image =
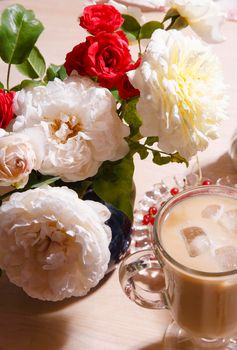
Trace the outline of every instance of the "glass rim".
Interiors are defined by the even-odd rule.
[[[219,272],[212,272],[202,271],[188,267],[177,261],[166,251],[159,236],[160,228],[162,225],[164,218],[169,208],[172,208],[184,198],[188,198],[189,193],[193,196],[201,194],[205,195],[209,194],[220,195],[233,198],[232,197],[235,193],[235,198],[237,202],[237,189],[231,187],[220,185],[207,185],[203,186],[197,186],[186,189],[180,192],[176,195],[168,200],[161,208],[156,216],[153,228],[152,237],[152,244],[157,245],[160,251],[165,258],[173,265],[177,267],[182,271],[194,276],[201,277],[213,278],[237,275],[237,268],[232,270],[225,271]],[[157,225],[160,220],[161,224]]]

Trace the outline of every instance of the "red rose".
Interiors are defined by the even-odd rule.
[[[66,60],[64,64],[64,66],[68,75],[70,75],[73,70],[75,70],[81,75],[87,75],[86,68],[86,57],[88,47],[88,43],[86,41],[75,46],[72,51],[67,54],[66,56]]]
[[[118,90],[120,98],[126,100],[130,98],[135,96],[139,96],[140,95],[140,91],[139,90],[134,88],[132,84],[130,82],[126,74],[119,80],[118,85]]]
[[[87,75],[91,77],[97,77],[100,85],[109,88],[116,86],[119,79],[129,70],[134,69],[134,64],[131,63],[132,61],[128,45],[128,41],[125,35],[122,31],[117,31],[119,32],[111,33],[102,32],[94,36],[88,36],[85,43],[80,44],[73,49],[72,52],[68,53],[66,57],[65,67],[68,75],[71,75],[72,70],[76,70],[81,75]]]
[[[13,118],[13,100],[15,93],[14,91],[8,93],[6,92],[2,89],[0,89],[0,128],[1,128],[5,129]]]
[[[124,21],[121,15],[113,6],[104,4],[98,4],[94,5],[88,6],[84,9],[83,14],[80,18],[80,25],[92,34],[96,34],[102,31],[113,32],[120,28]]]

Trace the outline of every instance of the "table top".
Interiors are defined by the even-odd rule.
[[[103,280],[97,288],[83,298],[72,298],[68,300],[54,303],[38,301],[29,297],[19,288],[9,283],[5,275],[0,278],[0,350],[81,350],[96,350],[100,349],[109,350],[149,350],[162,349],[162,340],[165,330],[171,319],[168,311],[154,311],[141,308],[134,304],[126,298],[120,287],[117,269]],[[77,25],[77,18],[81,11],[83,1],[45,0],[18,0],[17,2],[28,8],[33,9],[37,17],[43,22],[45,29],[40,38],[38,46],[46,58],[47,64],[53,63],[60,64],[64,62],[65,53],[71,50],[73,46],[81,41],[86,33]],[[235,104],[237,100],[237,45],[236,38],[237,24],[232,22],[226,22],[223,30],[227,39],[224,43],[213,46],[213,51],[217,53],[222,63],[225,80],[229,87],[229,94],[230,98],[229,111],[230,119],[224,122],[220,131],[220,138],[210,143],[209,148],[198,156],[205,176],[223,177],[223,176],[236,173],[228,154],[231,136],[236,126],[237,110]],[[141,199],[145,191],[149,190],[153,184],[168,176],[175,174],[187,174],[195,168],[195,159],[191,161],[188,170],[184,165],[172,164],[161,167],[155,166],[150,159],[141,162],[137,157],[135,163],[136,168],[134,177],[137,190],[136,203]],[[0,12],[7,6],[15,2],[7,0],[0,0]],[[4,81],[6,74],[6,69],[0,62],[0,80]],[[21,79],[16,71],[12,76],[12,85]],[[150,18],[155,18],[158,13],[145,13]]]

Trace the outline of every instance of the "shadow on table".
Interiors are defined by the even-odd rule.
[[[0,350],[56,350],[67,349],[67,342],[71,341],[70,336],[70,329],[74,326],[69,316],[67,316],[67,311],[63,314],[59,311],[79,302],[92,295],[109,280],[113,272],[105,276],[103,280],[84,297],[74,297],[57,302],[41,301],[30,297],[20,288],[9,282],[7,277],[4,273],[0,279]],[[77,328],[80,329],[80,317],[77,320]],[[79,331],[78,337],[81,335]]]
[[[0,312],[8,313],[9,314],[17,312],[26,314],[28,316],[33,316],[40,314],[44,314],[58,311],[71,305],[74,303],[77,303],[93,294],[109,280],[113,273],[113,271],[105,276],[99,283],[96,287],[92,289],[86,296],[82,297],[73,297],[56,302],[44,301],[32,298],[25,293],[22,288],[20,288],[10,282],[4,272],[0,279]],[[0,350],[2,350],[1,345],[0,346]]]
[[[1,313],[0,326],[1,331],[0,334],[0,350],[51,350],[58,350],[65,349],[69,336],[69,324],[68,319],[57,314],[51,315],[31,315],[31,316],[19,314],[12,314],[7,312],[5,313]]]
[[[216,162],[211,163],[206,166],[202,167],[203,178],[204,177],[208,177],[215,180],[221,177],[224,177],[228,175],[237,175],[237,171],[234,167],[233,163],[228,153],[227,152],[220,156]]]

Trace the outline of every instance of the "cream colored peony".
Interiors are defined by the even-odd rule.
[[[74,296],[83,296],[102,279],[107,269],[110,256],[109,245],[111,238],[111,229],[103,223],[110,217],[110,212],[104,205],[91,201],[81,201],[75,192],[65,187],[46,187],[13,194],[8,201],[4,202],[0,209],[0,267],[5,270],[11,282],[23,288],[26,293],[35,298],[46,300],[55,301]]]
[[[223,12],[220,8],[218,4],[212,0],[167,0],[167,5],[177,10],[180,15],[185,18],[188,23],[191,27],[201,38],[207,42],[212,43],[220,42],[225,39],[221,33],[221,27],[225,20],[225,16]]]
[[[36,128],[30,128],[20,133],[10,133],[4,132],[1,128],[0,139],[0,186],[8,186],[12,185],[18,188],[24,187],[28,180],[30,174],[33,169],[36,170],[40,169],[45,153],[44,154],[45,148],[44,147],[45,143],[43,133],[40,128],[34,127]]]
[[[208,139],[215,139],[218,135],[218,127],[220,122],[227,117],[226,112],[227,100],[219,63],[216,57],[197,39],[185,36],[180,32],[173,30],[168,31],[156,30],[152,36],[139,68],[128,73],[129,78],[134,87],[140,90],[140,97],[137,107],[138,112],[142,118],[142,126],[140,131],[143,136],[159,136],[159,147],[164,151],[171,153],[177,151],[184,157],[188,159],[208,146]]]
[[[59,176],[65,181],[79,181],[95,175],[103,161],[109,160],[114,161],[123,158],[128,151],[128,145],[124,139],[129,133],[129,128],[121,122],[117,114],[115,101],[109,90],[100,87],[90,79],[77,76],[72,76],[64,81],[57,79],[45,86],[35,87],[31,90],[23,90],[18,93],[14,101],[14,111],[18,116],[13,126],[14,131],[23,130],[34,125],[39,125],[43,128],[46,140],[48,140],[46,156],[39,171],[43,174],[47,174]]]

